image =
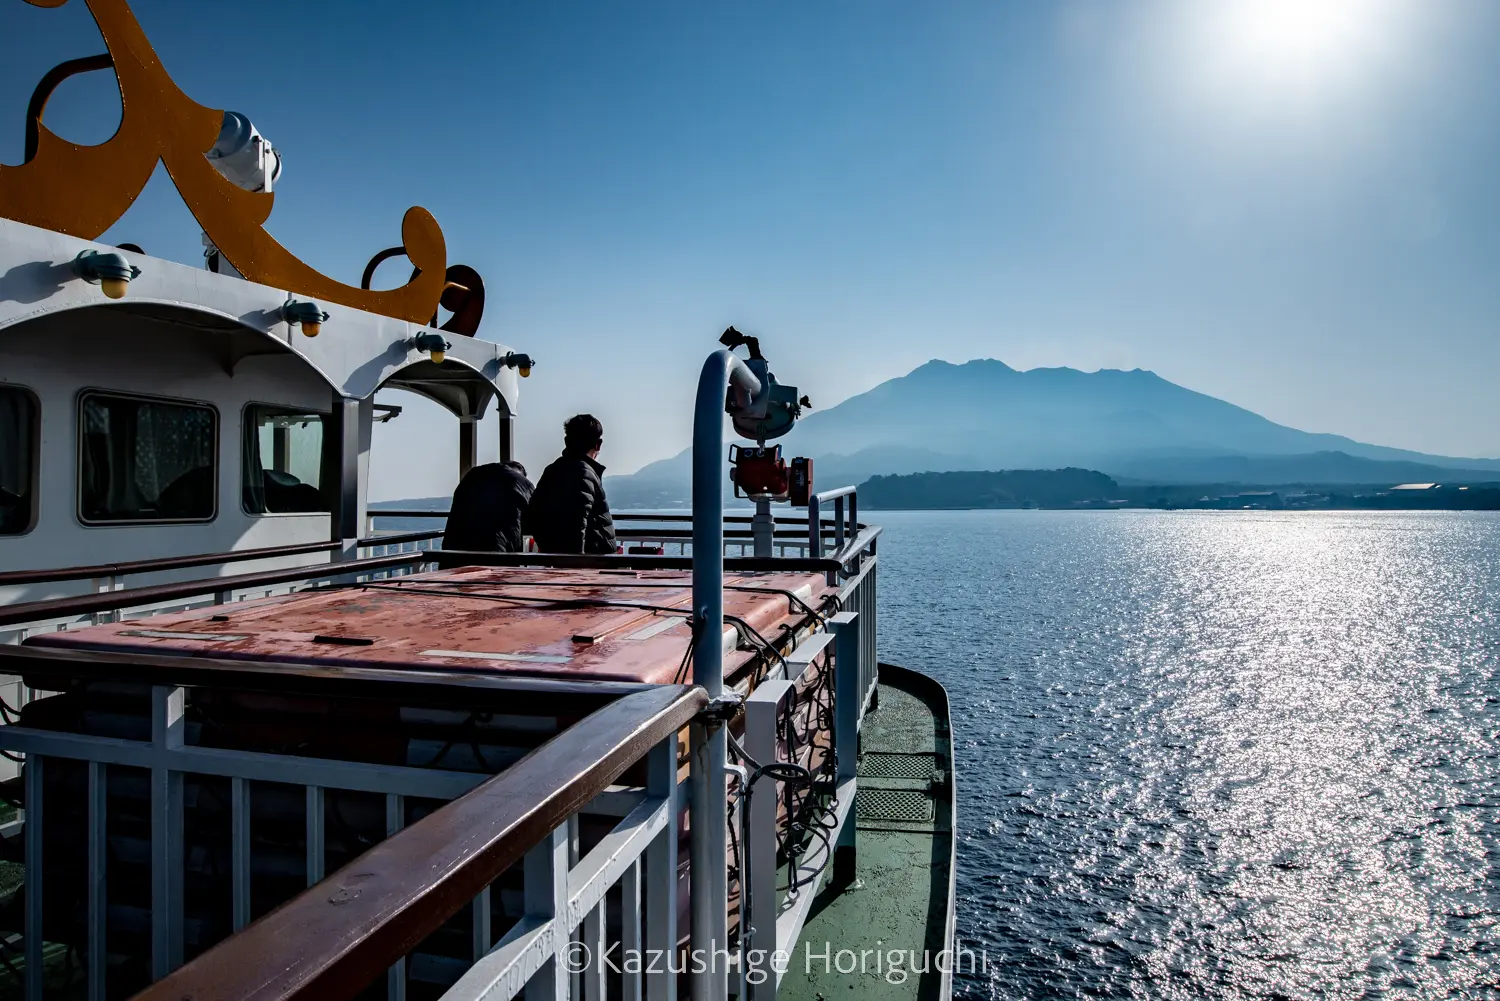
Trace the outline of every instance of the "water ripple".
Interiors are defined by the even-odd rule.
[[[939,676],[953,698],[960,801],[959,934],[967,946],[985,949],[991,968],[958,984],[962,996],[997,998],[1246,999],[1497,998],[1500,968],[1500,517],[1482,514],[930,512],[881,514],[881,655]]]

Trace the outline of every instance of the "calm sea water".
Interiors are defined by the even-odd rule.
[[[881,656],[937,675],[952,696],[960,799],[958,929],[963,943],[988,955],[989,971],[960,981],[959,994],[979,998],[1495,998],[1500,980],[1500,515],[1383,513],[881,512]]]

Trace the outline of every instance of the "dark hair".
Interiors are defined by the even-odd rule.
[[[504,464],[519,472],[523,477],[527,476],[527,470],[521,462],[514,460],[509,460]]]
[[[603,439],[603,428],[598,419],[589,414],[579,414],[569,419],[564,423],[565,451],[572,453],[585,453],[601,447]]]

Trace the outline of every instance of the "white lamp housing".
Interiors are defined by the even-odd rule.
[[[206,156],[226,178],[245,190],[270,192],[281,171],[281,161],[279,153],[258,131],[245,115],[226,110],[219,137]]]
[[[281,173],[282,163],[279,153],[258,131],[245,115],[226,110],[219,136],[214,145],[205,155],[224,177],[245,190],[271,192]],[[218,273],[242,277],[220,254],[205,232],[202,238],[208,268]]]

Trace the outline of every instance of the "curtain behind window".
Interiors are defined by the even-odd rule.
[[[205,520],[213,518],[216,440],[214,411],[202,406],[91,394],[82,401],[81,512],[90,520]]]
[[[32,518],[33,485],[35,469],[36,406],[30,394],[16,389],[0,387],[0,534],[17,534],[29,528]]]

